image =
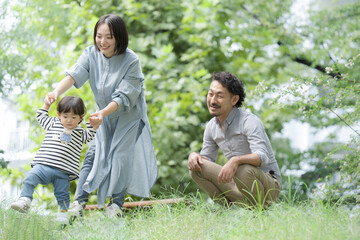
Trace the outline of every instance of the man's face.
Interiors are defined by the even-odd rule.
[[[215,80],[211,83],[207,96],[207,104],[210,114],[219,118],[220,121],[224,121],[227,117],[237,102],[240,96],[236,95],[232,95],[226,88],[222,86],[220,82],[219,82]]]

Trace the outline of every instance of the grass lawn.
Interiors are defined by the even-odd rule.
[[[157,205],[152,208],[125,210],[123,218],[111,219],[104,217],[103,212],[98,210],[86,212],[85,216],[76,220],[73,224],[63,229],[55,222],[57,212],[49,215],[40,215],[34,207],[29,214],[21,214],[9,208],[10,203],[0,202],[0,240],[17,239],[15,240],[26,239],[116,239],[253,239],[355,239],[360,239],[360,208],[349,210],[341,206],[330,206],[314,201],[289,204],[285,202],[275,204],[265,211],[255,210],[248,210],[235,206],[227,209],[193,198],[190,204],[180,203],[172,205]]]

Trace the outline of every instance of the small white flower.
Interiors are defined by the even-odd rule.
[[[334,70],[330,67],[326,67],[325,70],[327,74],[328,74]]]
[[[350,68],[354,65],[354,63],[351,59],[348,61],[349,62],[345,64],[345,67]]]

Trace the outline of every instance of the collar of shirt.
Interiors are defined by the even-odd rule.
[[[225,131],[228,127],[233,121],[238,112],[238,108],[234,106],[226,119],[224,123],[224,129]],[[221,130],[221,126],[219,121],[216,117],[216,122],[217,124],[220,128]]]

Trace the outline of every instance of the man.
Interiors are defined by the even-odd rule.
[[[214,116],[206,126],[203,139],[203,145],[200,154],[195,152],[191,153],[188,158],[188,167],[192,178],[199,186],[203,190],[216,202],[223,204],[235,203],[250,207],[255,206],[267,206],[278,199],[281,187],[281,177],[278,165],[273,153],[271,145],[262,123],[258,117],[240,108],[245,98],[245,93],[243,83],[230,73],[221,72],[213,74],[213,79],[208,92],[207,99],[207,104],[210,114]],[[224,167],[215,163],[219,147],[228,160]]]

